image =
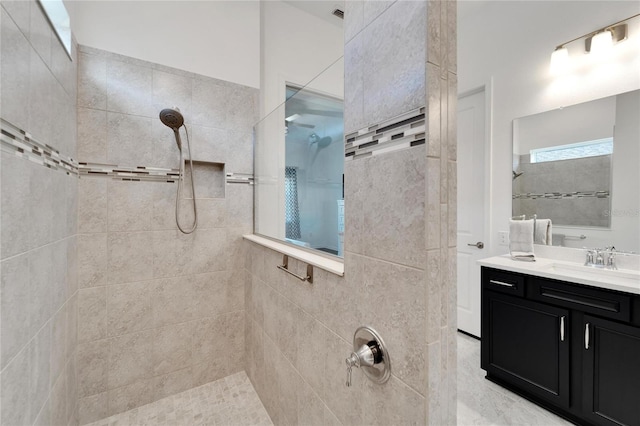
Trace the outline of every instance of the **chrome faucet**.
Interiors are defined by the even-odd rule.
[[[617,269],[616,263],[615,262],[616,254],[616,250],[614,246],[609,246],[611,247],[606,247],[607,253],[608,253],[606,267],[607,269],[611,269],[613,270]]]
[[[600,249],[596,249],[595,256],[596,254],[595,262],[595,266],[601,268],[603,268],[605,264],[603,253],[604,252]]]
[[[586,259],[584,265],[597,268],[618,269],[615,263],[616,251],[614,246],[610,246],[603,249],[598,248],[590,249],[586,249]]]
[[[587,249],[586,252],[586,258],[584,266],[595,266],[595,259],[596,253],[599,249]]]

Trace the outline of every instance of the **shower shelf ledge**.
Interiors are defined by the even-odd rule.
[[[244,239],[291,257],[318,268],[322,269],[339,276],[344,276],[344,264],[341,260],[336,260],[305,250],[257,235],[253,234],[243,235]]]

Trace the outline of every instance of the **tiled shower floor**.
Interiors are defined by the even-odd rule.
[[[253,387],[245,372],[241,372],[207,384],[101,420],[90,424],[90,426],[190,426],[201,425],[214,426],[223,425],[228,426],[243,425],[272,426],[272,422]]]

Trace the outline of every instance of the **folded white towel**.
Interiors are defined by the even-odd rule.
[[[510,220],[509,246],[512,257],[525,258],[533,260],[534,258],[534,220]]]
[[[516,252],[518,251],[514,252],[511,252],[511,256],[513,260],[527,261],[532,262],[536,261],[535,256],[533,253],[521,252]]]
[[[534,219],[534,243],[537,244],[548,245],[552,245],[552,224],[550,219]]]

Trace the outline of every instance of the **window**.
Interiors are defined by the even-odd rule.
[[[57,36],[70,58],[71,58],[71,29],[69,16],[65,6],[62,0],[38,0]]]
[[[530,150],[530,163],[536,163],[583,158],[612,154],[613,152],[613,138],[606,138],[597,140],[537,149]]]

